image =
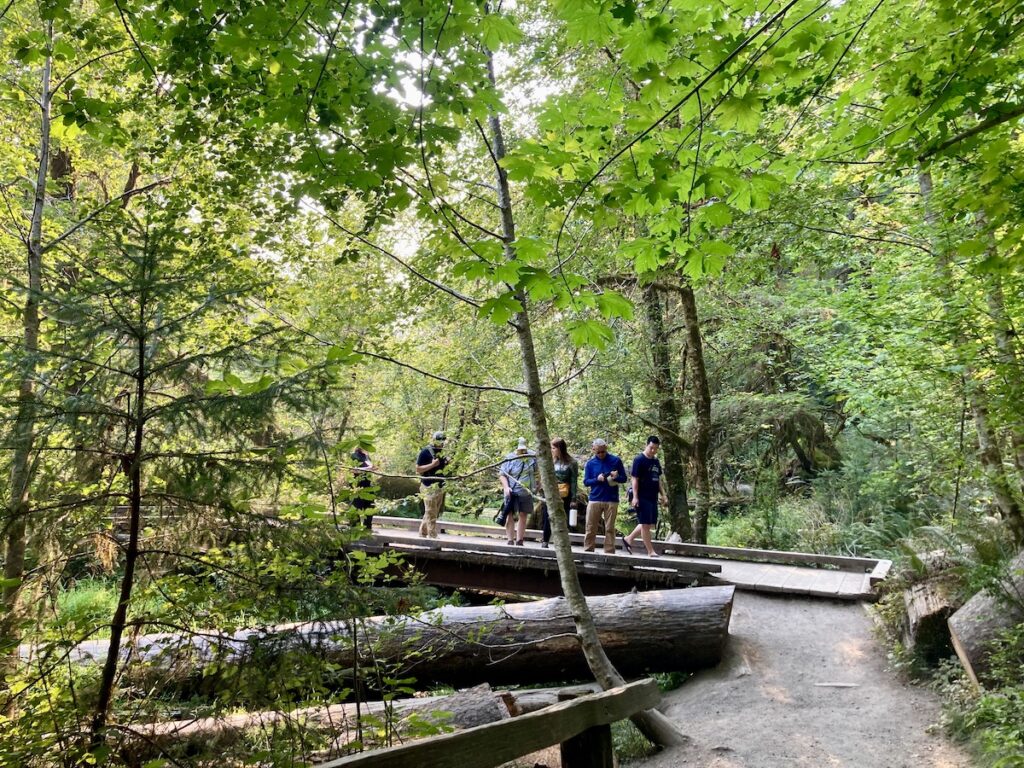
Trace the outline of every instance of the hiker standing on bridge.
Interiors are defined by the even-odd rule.
[[[565,440],[561,438],[551,439],[551,448],[556,478],[564,512],[568,523],[570,507],[575,503],[578,480],[578,466],[576,462],[568,452]],[[542,503],[542,525],[543,533],[541,546],[545,548],[549,547],[552,532],[548,508],[546,501]]]
[[[652,544],[652,529],[657,523],[659,498],[662,503],[667,505],[667,495],[664,485],[661,481],[662,469],[660,462],[656,457],[660,446],[660,439],[652,434],[647,440],[644,451],[635,457],[631,470],[632,496],[638,522],[636,528],[623,539],[627,552],[632,553],[631,547],[637,535],[640,535],[649,557],[659,557]]]
[[[419,529],[420,537],[437,538],[437,520],[443,511],[445,498],[444,481],[442,471],[450,461],[443,453],[446,439],[444,431],[437,431],[433,433],[431,444],[421,450],[416,461],[416,473],[421,476],[420,494],[424,504],[424,514]]]
[[[353,473],[356,477],[355,484],[355,494],[352,500],[352,506],[360,515],[362,524],[367,530],[372,529],[373,508],[375,504],[371,490],[373,483],[370,476],[365,470],[373,470],[374,466],[368,453],[361,447],[357,446],[351,455],[354,465]]]
[[[620,458],[608,452],[606,440],[597,437],[592,443],[593,457],[585,464],[584,483],[590,490],[587,508],[584,547],[585,552],[594,552],[598,525],[603,520],[604,528],[604,553],[614,554],[616,550],[615,525],[619,501],[618,486],[626,482],[626,471]]]
[[[535,454],[530,454],[526,438],[520,438],[515,452],[507,455],[499,468],[499,479],[504,492],[506,517],[505,525],[508,545],[523,546],[528,516],[533,510],[533,492],[537,467]],[[518,516],[518,529],[515,528]]]

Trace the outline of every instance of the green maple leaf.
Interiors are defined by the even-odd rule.
[[[761,102],[754,93],[748,93],[740,97],[732,97],[723,102],[717,111],[719,122],[724,128],[737,130],[744,133],[754,133],[760,125],[761,113]]]

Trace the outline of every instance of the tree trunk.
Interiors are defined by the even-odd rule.
[[[1001,278],[998,272],[987,276],[986,299],[993,325],[998,360],[1004,371],[1002,378],[1009,390],[1009,394],[1013,402],[1018,402],[1021,395],[1021,359],[1018,347],[1017,336],[1011,320],[1006,310]],[[1018,484],[1024,483],[1024,424],[1018,423],[1010,426],[1010,440],[1013,451],[1014,464],[1018,474]]]
[[[605,690],[621,686],[625,681],[612,664],[603,649],[572,558],[567,521],[561,514],[550,515],[552,531],[552,542],[556,553],[563,593],[574,621],[577,638],[592,675]],[[530,319],[529,298],[523,290],[516,293],[523,309],[515,317],[515,329],[520,348],[529,409],[536,442],[543,493],[549,510],[558,509],[561,502],[550,449],[550,438]],[[500,162],[505,156],[504,138],[498,113],[491,111],[489,121],[502,226],[501,232],[506,259],[513,260],[515,255],[512,245],[516,239],[515,224],[507,175]],[[686,740],[662,714],[652,710],[635,716],[634,721],[649,740],[666,746],[682,743]],[[487,56],[488,76],[492,86],[497,88],[492,55]]]
[[[693,539],[696,543],[705,544],[707,540],[707,531],[711,492],[708,458],[712,427],[711,416],[711,397],[703,353],[703,346],[695,297],[692,287],[687,284],[681,289],[681,301],[687,332],[687,342],[688,358],[692,366],[694,399],[695,429],[693,444],[693,455],[696,472],[697,496],[695,509]]]
[[[147,352],[152,353],[150,347],[154,342],[146,333],[147,317],[146,286],[150,279],[150,258],[146,255],[140,268],[137,302],[139,309],[137,320],[139,326],[134,330],[136,355],[134,415],[128,414],[134,430],[131,454],[121,458],[129,478],[129,531],[125,554],[125,564],[120,586],[119,599],[112,618],[110,635],[90,730],[91,747],[95,749],[102,743],[104,731],[117,678],[117,670],[121,655],[121,642],[127,623],[127,616],[134,585],[134,575],[139,555],[139,541],[142,523],[141,506],[143,489],[142,464],[145,430],[145,411],[147,388]]]
[[[665,328],[663,307],[658,290],[654,284],[647,284],[642,290],[653,369],[652,381],[658,400],[658,422],[667,429],[662,430],[664,469],[668,498],[668,515],[670,529],[687,541],[692,540],[693,532],[687,495],[686,466],[690,447],[680,440],[678,434],[680,427],[680,410],[672,380],[669,338]]]
[[[201,681],[204,686],[217,687],[220,674],[229,682],[247,665],[258,665],[261,670],[293,653],[308,653],[344,668],[376,662],[386,664],[392,677],[414,676],[419,685],[440,684],[454,685],[547,683],[590,678],[589,657],[581,650],[571,603],[565,598],[552,598],[525,603],[460,607],[449,606],[410,617],[379,616],[359,620],[357,646],[360,659],[355,658],[349,620],[309,622],[246,630],[220,636],[210,632],[142,635],[120,650],[119,661],[130,657],[144,665],[131,669],[129,679],[155,687]],[[638,676],[659,671],[691,671],[716,665],[727,641],[734,589],[731,585],[589,597],[588,613],[593,623],[594,640],[626,674]],[[107,641],[85,641],[70,652],[69,659],[76,664],[98,663],[109,656]]]
[[[35,386],[38,366],[40,323],[39,307],[42,285],[42,228],[46,198],[46,189],[50,150],[51,96],[50,85],[52,60],[48,55],[43,64],[40,93],[40,135],[38,161],[31,220],[26,246],[28,287],[22,318],[24,360],[20,374],[16,412],[14,420],[10,477],[10,491],[4,523],[5,555],[2,592],[3,614],[0,620],[0,687],[16,658],[21,635],[19,603],[25,571],[28,518],[30,511],[30,488],[33,476],[32,453],[35,440],[36,407]],[[52,21],[47,28],[48,39],[52,43]]]
[[[967,393],[975,424],[979,446],[979,459],[994,495],[1001,515],[1010,529],[1016,542],[1024,544],[1024,516],[1015,496],[1011,481],[1006,473],[997,438],[990,426],[988,412],[983,389],[976,379],[974,366],[967,361],[964,378],[967,382]],[[949,252],[939,235],[939,222],[933,199],[933,182],[930,171],[922,169],[919,173],[919,185],[925,208],[925,219],[930,228],[940,277],[946,287],[943,301],[954,336],[953,340],[958,347],[962,347],[967,339],[964,323],[950,297],[956,294]]]
[[[990,681],[988,677],[992,643],[1002,631],[1009,629],[1024,621],[1024,550],[1010,562],[1008,576],[1001,582],[999,593],[994,594],[988,591],[979,592],[950,617],[948,624],[954,647],[961,662],[972,681],[977,685]]]
[[[333,735],[332,746],[336,749],[356,739],[359,729],[356,721],[365,715],[390,718],[394,721],[390,726],[392,733],[400,737],[408,736],[400,722],[415,712],[423,720],[463,729],[507,719],[511,716],[510,707],[516,706],[512,694],[493,691],[485,684],[478,687],[444,696],[402,699],[397,701],[348,703],[283,711],[248,712],[218,717],[209,717],[139,724],[129,728],[127,742],[122,748],[136,765],[157,758],[168,750],[186,750],[191,754],[223,754],[223,750],[243,737],[247,731],[274,731],[296,728],[321,731]],[[552,704],[556,701],[555,693],[549,695]],[[439,717],[431,717],[435,713],[445,713]]]

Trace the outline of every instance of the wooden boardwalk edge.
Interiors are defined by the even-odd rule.
[[[663,557],[651,560],[642,554],[629,555],[620,551],[610,555],[600,551],[603,537],[598,536],[597,551],[590,553],[574,550],[573,555],[579,568],[588,572],[613,575],[618,578],[663,572],[699,579],[703,584],[730,584],[741,590],[841,600],[872,601],[877,599],[875,588],[888,574],[892,561],[737,548],[711,547],[656,541],[655,548]],[[541,549],[535,544],[541,537],[541,531],[528,529],[525,538],[531,546],[521,547],[510,546],[504,541],[505,531],[501,527],[439,520],[440,539],[419,538],[417,531],[419,520],[407,518],[375,517],[374,538],[361,546],[368,549],[390,549],[429,559],[465,559],[483,566],[530,568],[548,570],[556,567],[554,549]],[[582,534],[570,534],[573,546],[582,545]]]
[[[314,768],[409,768],[423,766],[434,768],[491,768],[530,753],[567,740],[593,727],[610,724],[657,705],[662,697],[654,680],[644,679],[618,688],[559,703],[529,714],[390,748],[349,756],[318,765]]]

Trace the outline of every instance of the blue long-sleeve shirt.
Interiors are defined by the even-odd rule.
[[[586,464],[584,474],[584,485],[590,489],[589,500],[595,502],[619,502],[618,484],[622,484],[628,481],[628,477],[621,459],[613,454],[607,453],[603,460],[594,455]],[[607,479],[610,473],[617,470],[616,485],[609,483]],[[602,482],[598,482],[598,476],[603,474],[606,479]]]

